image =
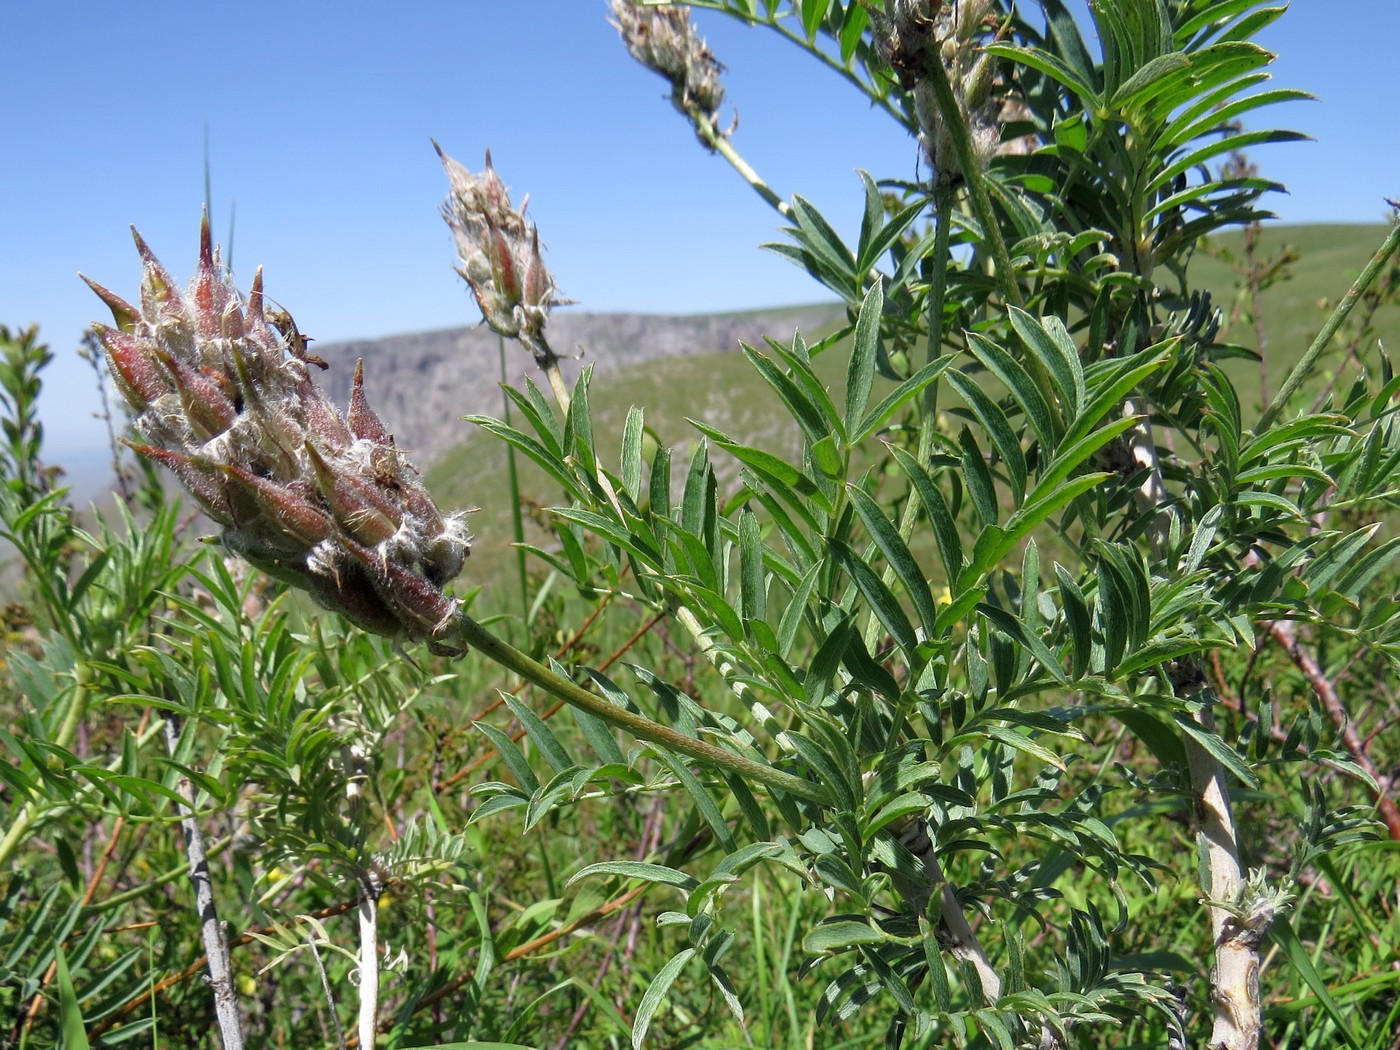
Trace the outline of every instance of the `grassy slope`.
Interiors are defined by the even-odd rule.
[[[685,463],[697,435],[684,419],[693,417],[773,452],[795,453],[798,444],[773,394],[758,379],[739,353],[707,353],[653,361],[600,379],[591,390],[595,426],[605,463],[615,464],[622,426],[629,406],[641,405],[659,441],[676,448],[672,476],[684,476]],[[1275,391],[1326,319],[1320,301],[1340,299],[1384,236],[1382,226],[1299,226],[1266,229],[1258,251],[1266,258],[1285,244],[1298,248],[1302,258],[1291,267],[1291,277],[1264,293],[1269,391]],[[442,507],[473,506],[481,509],[471,517],[475,542],[468,577],[485,586],[484,608],[499,608],[494,596],[515,593],[515,587],[502,586],[505,575],[513,570],[504,446],[477,431],[426,473],[429,486]],[[1209,288],[1228,318],[1237,283],[1227,266],[1201,252],[1192,263],[1191,282]],[[1246,419],[1258,414],[1259,369],[1252,361],[1238,361],[1228,366],[1240,385]],[[560,495],[527,461],[520,461],[523,494],[530,503],[548,507]],[[818,369],[835,390],[841,387],[845,364],[840,345],[819,358]],[[1378,317],[1378,332],[1387,346],[1400,344],[1400,310],[1392,307]],[[1230,341],[1254,347],[1254,330],[1247,317],[1241,317],[1227,333]],[[1219,238],[1219,245],[1238,255],[1243,237],[1233,234]],[[1331,352],[1321,364],[1323,377],[1336,367],[1340,354]],[[540,542],[545,533],[527,529],[527,539]],[[821,333],[805,333],[813,342]]]
[[[1274,393],[1325,322],[1328,310],[1346,291],[1384,238],[1387,229],[1379,225],[1312,225],[1266,227],[1256,250],[1264,261],[1287,246],[1297,250],[1301,258],[1289,268],[1290,277],[1266,290],[1261,297],[1265,342],[1265,365],[1270,393]],[[1209,288],[1228,319],[1231,313],[1239,278],[1225,265],[1199,251],[1189,272],[1192,283]],[[1230,367],[1239,382],[1247,419],[1257,414],[1259,366],[1243,362]],[[1392,306],[1377,315],[1376,334],[1388,349],[1400,345],[1400,310]],[[1244,313],[1227,332],[1228,340],[1257,350],[1252,320]],[[1325,381],[1339,362],[1347,337],[1347,330],[1324,357],[1319,374]],[[1238,232],[1217,238],[1218,245],[1239,256],[1243,238]],[[1374,362],[1374,339],[1362,351]],[[1322,383],[1314,382],[1310,389],[1317,390]]]

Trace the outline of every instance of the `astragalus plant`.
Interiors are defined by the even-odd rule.
[[[220,833],[204,855],[228,853],[220,915],[248,901],[245,935],[204,941],[211,961],[255,944],[268,962],[245,986],[213,976],[228,1044],[276,1017],[337,1046],[346,1000],[357,999],[359,1045],[478,1039],[530,1045],[1036,1047],[1393,1045],[1395,912],[1358,869],[1396,870],[1374,840],[1400,832],[1384,771],[1396,747],[1347,724],[1359,668],[1393,674],[1400,632],[1388,523],[1400,459],[1395,376],[1379,348],[1341,385],[1313,375],[1328,339],[1400,244],[1396,226],[1311,346],[1290,348],[1280,395],[1256,407],[1239,394],[1216,310],[1189,267],[1200,237],[1260,219],[1269,183],[1226,156],[1296,135],[1241,126],[1299,90],[1266,86],[1272,55],[1251,40],[1284,11],[1240,0],[1093,0],[1084,20],[1057,0],[1014,6],[999,0],[717,0],[691,3],[776,32],[869,96],[874,113],[907,129],[920,178],[882,181],[860,172],[849,244],[810,202],[766,183],[722,124],[721,65],[692,27],[686,7],[613,1],[609,10],[629,53],[665,77],[681,115],[775,210],[783,253],[848,305],[846,326],[743,348],[752,376],[801,449],[785,455],[700,418],[684,461],[633,406],[616,441],[599,440],[587,370],[570,389],[543,333],[558,296],[534,232],[491,165],[477,175],[443,155],[458,263],[489,325],[531,352],[553,391],[507,390],[520,425],[479,415],[471,422],[534,463],[555,538],[532,547],[543,572],[535,607],[563,609],[561,659],[610,607],[631,610],[626,671],[534,659],[476,621],[450,585],[469,563],[464,518],[439,510],[356,386],[344,416],[315,389],[305,343],[285,313],[237,291],[204,232],[195,279],[182,291],[143,247],[139,305],[99,288],[116,326],[98,329],[116,381],[137,415],[137,452],[170,468],[220,528],[221,546],[351,622],[290,616],[286,598],[238,587],[235,567],[209,552],[186,583],[131,571],[109,581],[106,552],[47,605],[66,642],[19,661],[26,681],[71,681],[30,715],[36,736],[6,777],[21,824],[3,842],[8,860],[28,836],[72,836],[80,814],[205,823]],[[132,985],[139,961],[80,941],[76,979],[60,958],[17,975],[31,1031],[51,995],[68,1034],[114,1040],[162,1024],[157,1005],[179,977]],[[164,759],[146,753],[146,722],[117,730],[109,766],[70,751],[97,692],[174,724]],[[459,708],[478,692],[498,693],[520,730],[478,721],[502,772],[475,783]],[[5,504],[5,525],[41,582],[61,577],[49,532],[69,519],[27,513],[17,496]],[[146,595],[96,646],[82,599],[106,591]],[[537,900],[491,896],[494,875],[538,858]],[[60,901],[14,891],[5,905],[28,940]],[[10,490],[44,506],[29,459],[14,454]],[[1340,392],[1314,411],[1293,399],[1317,377]],[[147,865],[151,887],[174,898],[180,865]],[[588,935],[630,915],[635,923],[617,944]],[[586,604],[549,605],[562,578]],[[72,904],[60,944],[95,903]],[[558,844],[564,826],[592,830],[589,842]],[[593,985],[617,967],[617,998]],[[327,926],[353,911],[356,935]]]

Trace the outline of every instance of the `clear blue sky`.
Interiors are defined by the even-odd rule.
[[[79,270],[130,298],[140,275],[126,226],[135,224],[179,279],[194,262],[207,125],[216,235],[227,240],[231,208],[236,208],[232,262],[242,288],[261,262],[270,294],[290,308],[303,330],[325,342],[474,323],[478,314],[454,273],[451,239],[436,210],[446,185],[429,138],[473,168],[488,145],[517,201],[526,192],[559,285],[582,309],[697,312],[811,301],[823,295],[796,267],[756,247],[775,236],[776,216],[715,157],[705,154],[665,98],[665,84],[628,58],[607,22],[604,0],[432,0],[405,4],[202,0],[130,4],[74,0],[68,3],[8,3],[0,16],[8,82],[0,98],[0,320],[12,327],[38,322],[59,358],[49,371],[44,406],[51,461],[101,446],[90,372],[72,354],[80,333],[103,309],[75,276]],[[1316,93],[1320,102],[1276,108],[1271,123],[1306,131],[1318,141],[1259,151],[1254,160],[1293,191],[1272,204],[1285,222],[1380,222],[1384,196],[1400,197],[1400,146],[1389,101],[1398,0],[1299,0],[1262,41],[1281,53],[1274,79]],[[696,20],[728,70],[728,99],[741,115],[735,142],[780,194],[804,193],[849,234],[860,219],[856,166],[883,176],[914,177],[917,150],[898,127],[868,109],[850,88],[773,34],[700,11]]]

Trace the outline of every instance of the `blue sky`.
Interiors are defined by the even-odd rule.
[[[103,311],[75,274],[80,271],[130,298],[140,275],[126,226],[135,224],[178,278],[194,263],[207,127],[216,236],[226,241],[234,208],[232,259],[240,287],[264,264],[268,293],[289,307],[304,331],[326,342],[475,323],[477,311],[454,273],[450,237],[436,210],[446,185],[429,139],[474,168],[488,145],[516,200],[526,193],[560,289],[583,309],[700,312],[809,301],[823,296],[801,271],[756,246],[775,237],[776,217],[720,160],[705,153],[666,100],[664,83],[628,58],[606,20],[605,0],[431,0],[410,4],[193,0],[185,3],[4,4],[0,31],[6,43],[7,83],[0,100],[5,162],[0,167],[0,320],[13,328],[37,322],[56,353],[43,402],[52,461],[102,446],[91,373],[72,352],[83,329]],[[1381,222],[1384,196],[1400,197],[1400,150],[1388,101],[1397,0],[1297,0],[1262,41],[1279,52],[1275,80],[1319,95],[1319,102],[1276,108],[1270,122],[1308,132],[1318,141],[1258,151],[1255,162],[1293,191],[1272,204],[1285,222]],[[897,126],[869,109],[852,89],[775,36],[702,11],[696,19],[728,71],[728,100],[741,117],[734,142],[780,194],[804,193],[847,233],[859,220],[858,166],[881,176],[914,177],[918,151]]]

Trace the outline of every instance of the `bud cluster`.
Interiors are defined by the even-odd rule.
[[[684,113],[711,126],[715,124],[724,93],[720,78],[723,68],[691,25],[688,10],[682,7],[643,5],[631,0],[610,0],[616,26],[629,53],[638,61],[671,82],[673,103]]]
[[[304,340],[286,313],[264,302],[260,268],[245,299],[221,268],[206,219],[202,225],[199,267],[187,290],[181,291],[138,234],[134,238],[144,266],[138,308],[88,280],[113,313],[117,327],[94,324],[116,385],[137,414],[135,428],[150,444],[132,445],[138,453],[169,468],[222,530],[222,543],[259,569],[306,591],[320,604],[372,632],[397,638],[428,639],[457,612],[442,587],[459,573],[470,548],[463,514],[442,515],[364,396],[362,363],[357,364],[350,404],[344,417],[310,380],[308,364],[326,365],[306,352]]]
[[[931,62],[940,62],[950,83],[960,118],[969,131],[976,162],[984,165],[997,151],[999,142],[998,103],[992,96],[994,73],[991,57],[982,51],[977,41],[992,7],[989,0],[892,0],[889,13],[876,15],[874,41],[881,55],[898,77],[903,87],[912,91],[924,150],[939,178],[959,183],[965,176],[928,73]]]
[[[487,151],[484,172],[474,174],[435,145],[452,187],[440,210],[453,233],[460,261],[457,272],[469,283],[487,325],[501,335],[517,339],[539,357],[543,352],[543,333],[551,308],[563,301],[556,298],[556,285],[541,256],[537,229],[523,216],[529,200],[518,210],[512,207],[508,191],[494,169]]]

